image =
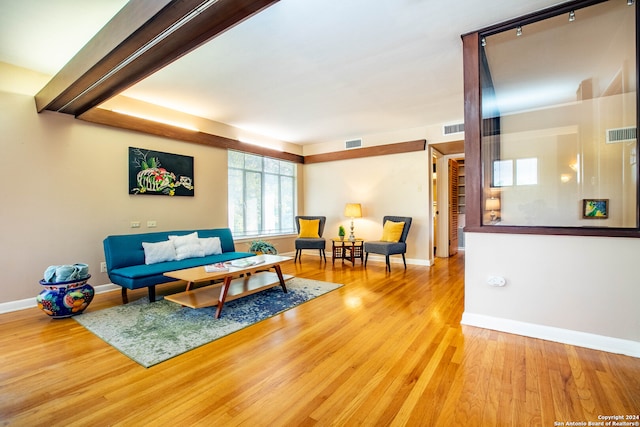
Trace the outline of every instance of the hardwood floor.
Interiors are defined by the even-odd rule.
[[[275,317],[146,370],[70,319],[52,320],[36,308],[0,315],[0,418],[3,425],[28,426],[208,425],[285,426],[324,425],[347,426],[553,426],[568,422],[597,422],[600,416],[640,414],[640,359],[459,325],[463,309],[463,254],[450,259],[440,259],[431,267],[393,265],[392,273],[386,273],[384,263],[370,262],[367,268],[319,262],[317,257],[304,254],[302,264],[286,263],[282,271],[296,276],[345,284],[342,288]],[[120,304],[120,292],[97,295],[89,311]],[[178,291],[171,285],[159,287],[159,294]],[[130,292],[130,300],[146,295],[143,291]]]

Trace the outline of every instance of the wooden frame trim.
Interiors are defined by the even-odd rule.
[[[38,112],[50,110],[79,116],[179,58],[197,47],[279,0],[219,0],[199,13],[191,15],[203,4],[202,0],[132,0],[68,63],[35,97]],[[162,35],[171,28],[169,35]]]
[[[511,234],[561,235],[577,236],[620,237],[640,238],[640,228],[533,227],[520,226],[482,225],[482,204],[481,133],[482,119],[481,115],[480,62],[480,36],[493,34],[525,22],[529,23],[550,17],[569,10],[585,7],[600,3],[606,0],[578,0],[532,14],[471,33],[462,36],[463,46],[464,79],[465,137],[466,205],[466,221],[465,232]],[[640,47],[640,33],[638,29],[640,18],[640,9],[634,4],[636,16],[636,45]],[[640,55],[636,55],[636,81],[640,81]],[[640,97],[636,96],[637,114],[636,123],[640,123]],[[636,209],[636,224],[640,226],[640,209]],[[637,186],[637,202],[640,206],[640,182]],[[638,162],[638,176],[640,176],[640,162]]]
[[[474,33],[463,36],[463,56],[464,98],[465,162],[465,227],[479,227],[482,223],[482,193],[481,142],[481,95],[480,72],[480,61],[479,50],[480,42],[478,33]]]
[[[296,163],[304,163],[304,156],[244,143],[237,140],[203,132],[190,130],[166,124],[131,116],[105,109],[93,108],[77,118],[88,122],[131,130],[176,140],[206,145],[213,147],[225,149],[231,149],[288,161]]]
[[[398,143],[381,145],[341,151],[305,156],[304,163],[309,164],[342,160],[361,158],[376,156],[422,151],[426,150],[426,139],[418,140]]]

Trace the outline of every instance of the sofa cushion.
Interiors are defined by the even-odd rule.
[[[176,256],[175,257],[176,260],[183,260],[188,258],[201,257],[205,257],[205,252],[199,241],[197,231],[189,234],[180,236],[174,235],[168,235],[169,239],[175,247]]]
[[[222,252],[221,242],[219,237],[210,237],[206,238],[199,238],[199,241],[205,252],[205,256],[216,254],[221,254]]]
[[[401,254],[406,252],[406,243],[402,242],[393,242],[373,241],[364,242],[364,248],[365,252],[372,252],[378,254],[384,255],[388,255]]]
[[[176,260],[176,250],[173,242],[168,240],[160,242],[154,243],[146,242],[142,242],[142,244],[145,256],[145,264],[153,264],[162,262],[167,261],[171,261]]]

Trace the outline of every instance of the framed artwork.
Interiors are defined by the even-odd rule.
[[[585,219],[607,219],[609,215],[609,199],[583,199],[582,217]]]
[[[139,148],[129,147],[129,194],[142,195],[194,196],[194,162],[193,157],[167,153]]]

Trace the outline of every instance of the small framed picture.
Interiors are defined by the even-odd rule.
[[[583,199],[582,217],[585,219],[607,219],[609,215],[609,199]]]

